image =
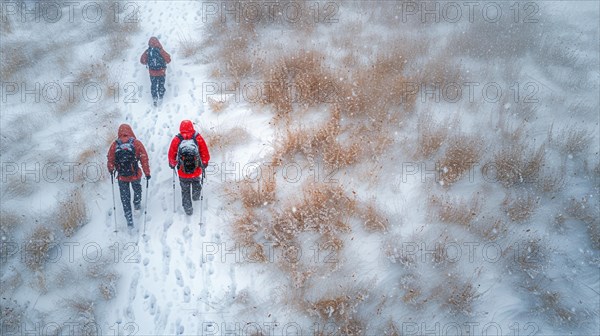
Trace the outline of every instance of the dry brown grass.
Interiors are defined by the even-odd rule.
[[[575,125],[570,125],[561,129],[555,137],[553,134],[552,128],[549,132],[549,139],[559,150],[562,154],[569,155],[575,155],[584,153],[589,147],[594,137],[592,133],[588,129]]]
[[[49,250],[55,242],[54,234],[48,227],[40,225],[41,226],[36,227],[27,240],[26,246],[25,246],[27,253],[25,253],[24,262],[27,267],[34,271],[42,268],[47,259]]]
[[[115,297],[117,288],[117,280],[119,279],[119,275],[110,269],[110,260],[102,260],[102,261],[95,263],[90,264],[87,268],[86,276],[90,279],[95,279],[100,281],[98,285],[99,294],[107,301]]]
[[[315,232],[320,234],[324,244],[338,250],[342,248],[343,241],[336,236],[340,233],[348,232],[350,228],[348,221],[351,216],[356,213],[356,201],[348,197],[341,186],[333,184],[306,182],[302,189],[302,198],[284,207],[282,211],[276,213],[268,230],[268,236],[273,238],[274,243],[285,245],[289,242],[294,242],[297,234],[301,232]]]
[[[283,164],[288,160],[293,160],[296,154],[302,154],[312,166],[320,157],[329,169],[335,169],[354,164],[359,160],[360,156],[364,151],[357,141],[349,144],[342,144],[340,138],[343,130],[340,124],[340,114],[338,109],[334,107],[331,118],[320,127],[313,130],[309,130],[302,128],[298,128],[294,129],[286,128],[283,135],[279,136],[275,142],[275,147],[272,164],[276,166]]]
[[[13,333],[11,331],[18,331],[22,328],[24,323],[22,318],[26,317],[25,313],[25,309],[15,300],[8,298],[2,298],[0,306],[0,323],[2,326],[3,334]]]
[[[437,210],[436,218],[445,223],[454,223],[469,227],[474,220],[480,213],[482,206],[479,196],[473,195],[470,200],[459,197],[451,197],[447,195],[440,196],[433,195],[429,197],[429,206]]]
[[[539,198],[529,193],[523,193],[515,196],[511,194],[508,194],[503,201],[502,205],[506,213],[508,218],[513,222],[523,222],[529,220],[536,210],[539,205]]]
[[[38,185],[41,181],[35,181],[36,177],[32,176],[21,176],[15,175],[10,177],[9,177],[4,185],[4,189],[3,196],[11,198],[24,198],[30,196],[38,190]]]
[[[460,314],[471,315],[473,311],[473,305],[478,296],[475,288],[473,284],[469,282],[453,284],[449,285],[452,289],[445,294],[447,294],[444,306],[449,309],[450,313],[455,314]]]
[[[244,180],[239,184],[239,194],[238,196],[245,208],[254,208],[268,205],[276,200],[276,181],[274,177],[270,176],[261,178],[257,183]]]
[[[513,270],[524,274],[531,279],[535,279],[538,275],[542,273],[545,268],[548,261],[550,252],[547,247],[540,240],[522,240],[510,247],[514,249],[513,253],[514,257],[508,260],[512,263],[508,266]]]
[[[227,129],[223,129],[205,130],[201,132],[207,144],[211,148],[218,148],[222,150],[233,147],[233,146],[246,143],[251,137],[246,128],[237,126]]]
[[[183,38],[179,40],[179,54],[185,58],[187,58],[196,57],[199,52],[202,48],[203,46],[201,41],[195,39],[189,38]]]
[[[478,221],[477,225],[473,225],[473,232],[474,232],[487,241],[494,241],[500,238],[505,237],[508,232],[508,228],[507,223],[503,220],[499,218],[489,217],[491,218],[484,218]]]
[[[24,220],[24,216],[20,215],[13,211],[8,211],[4,209],[0,211],[0,237],[3,237],[3,241],[9,242],[14,240],[14,235],[19,227],[23,224]],[[10,255],[7,253],[0,254],[4,256]],[[0,245],[0,247],[5,247],[4,245]]]
[[[567,215],[582,222],[586,225],[586,231],[590,240],[590,242],[595,249],[600,249],[600,210],[598,207],[597,203],[590,202],[590,198],[586,197],[580,198],[582,199],[571,198],[565,206],[565,211]]]
[[[449,129],[451,125],[448,120],[441,122],[436,122],[431,113],[427,112],[419,115],[417,123],[418,142],[415,153],[415,158],[428,158],[433,154],[437,152],[444,143],[448,137]]]
[[[335,77],[326,70],[322,64],[326,55],[316,51],[305,51],[281,58],[268,68],[268,72],[266,75],[266,82],[270,84],[265,86],[263,104],[273,105],[278,114],[289,114],[293,109],[293,104],[296,103],[303,105],[311,106],[326,102],[327,98],[338,99],[334,96],[329,98],[328,95],[332,90],[335,94],[336,84],[331,80]]]
[[[474,305],[479,295],[472,281],[460,279],[453,275],[449,275],[442,284],[434,288],[429,298],[441,302],[441,307],[452,315],[471,316],[474,312]]]
[[[228,101],[227,100],[223,101],[214,99],[212,97],[208,97],[208,101],[209,107],[214,113],[219,113],[226,109],[228,105]]]
[[[241,82],[244,78],[248,78],[254,72],[259,68],[261,63],[256,54],[249,49],[249,44],[256,39],[256,34],[252,23],[248,22],[242,22],[233,28],[222,27],[222,36],[218,43],[219,47],[214,56],[219,62],[213,72],[220,75],[220,77],[233,79],[235,83]]]
[[[234,236],[237,241],[245,245],[252,244],[255,242],[253,237],[259,230],[259,220],[256,214],[253,209],[249,208],[245,208],[243,213],[236,218],[233,223],[233,228]]]
[[[365,206],[361,208],[359,216],[365,229],[370,232],[385,232],[388,230],[389,220],[377,206],[375,201],[373,200]]]
[[[560,293],[556,291],[549,291],[542,288],[537,288],[542,292],[539,293],[540,299],[540,303],[539,310],[547,316],[553,324],[558,325],[573,325],[577,323],[577,318],[576,314],[567,308],[564,304]]]
[[[357,307],[367,299],[368,293],[363,290],[359,290],[352,293],[348,293],[332,297],[326,297],[314,302],[309,302],[309,313],[316,315],[323,321],[333,321],[339,329],[340,333],[344,335],[364,335],[364,324],[356,314]]]
[[[17,72],[27,67],[30,60],[28,45],[26,42],[19,42],[17,43],[4,43],[0,51],[0,55],[2,59],[0,63],[0,77],[4,80],[9,80],[13,79]]]
[[[78,229],[86,223],[87,219],[87,210],[81,189],[77,189],[71,192],[63,201],[59,202],[59,207],[57,211],[56,219],[61,227],[66,237],[71,237],[75,232]]]
[[[485,146],[482,137],[474,135],[459,135],[451,137],[448,141],[448,148],[439,163],[440,175],[440,183],[444,186],[448,187],[460,180],[463,175],[472,168],[474,164],[478,162]]]
[[[541,174],[536,182],[537,182],[537,189],[542,192],[548,194],[554,194],[558,193],[563,190],[566,184],[566,167],[561,165],[560,169],[548,170]]]
[[[536,150],[528,148],[524,143],[520,142],[515,144],[506,146],[497,151],[492,160],[487,162],[482,168],[483,174],[492,178],[499,182],[507,188],[512,186],[535,182],[537,180],[545,161],[545,154],[543,145]],[[495,170],[495,176],[493,173]]]
[[[595,250],[600,250],[600,218],[595,216],[595,220],[592,221],[586,224],[587,233],[593,248],[597,249]]]

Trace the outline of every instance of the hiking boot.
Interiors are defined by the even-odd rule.
[[[186,208],[184,209],[186,214],[186,215],[191,216],[193,213],[193,208]]]
[[[193,195],[192,198],[193,201],[197,201],[200,200],[200,195]]]
[[[132,229],[134,227],[133,222],[133,220],[128,220],[128,221],[127,225],[129,229]]]
[[[141,204],[137,203],[139,204],[134,204],[134,210],[141,210]]]

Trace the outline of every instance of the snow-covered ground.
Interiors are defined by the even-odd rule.
[[[141,335],[596,335],[600,333],[600,232],[599,99],[599,4],[593,1],[483,2],[363,2],[314,2],[297,7],[284,1],[283,23],[273,24],[264,15],[249,32],[237,27],[236,18],[253,18],[253,4],[264,10],[265,2],[244,2],[238,7],[229,1],[140,1],[98,5],[94,2],[66,5],[59,20],[52,19],[57,6],[31,7],[28,15],[19,13],[14,2],[2,2],[2,85],[0,113],[2,163],[1,334],[6,335],[96,334]],[[249,59],[268,64],[278,57],[320,51],[340,86],[361,81],[355,70],[384,54],[409,56],[402,74],[419,89],[413,110],[403,104],[390,108],[404,111],[401,120],[341,115],[342,130],[335,141],[359,142],[356,125],[363,123],[367,129],[359,143],[385,137],[390,141],[376,154],[362,153],[359,159],[332,172],[317,158],[316,171],[300,153],[274,170],[277,181],[276,199],[248,207],[240,202],[244,180],[252,180],[255,173],[267,179],[284,128],[311,130],[332,119],[331,104],[297,104],[283,122],[272,104],[255,101],[250,91],[233,91],[235,68],[220,48],[237,40]],[[349,227],[327,242],[321,232],[305,229],[292,232],[300,252],[279,244],[269,219],[301,216],[307,178],[340,188],[360,208],[372,205],[384,229],[376,228],[349,213],[336,213]],[[136,232],[127,232],[116,187],[116,214],[104,157],[120,123],[129,123],[148,151],[152,173],[148,191],[146,226],[143,213],[135,214]],[[208,140],[211,159],[202,203],[196,203],[193,217],[183,214],[178,181],[173,190],[173,177],[166,158],[169,144],[183,119],[191,119]],[[527,143],[519,157],[534,159],[536,153],[545,153],[535,182],[518,181],[508,186],[493,180],[484,168],[512,143]],[[164,103],[152,108],[147,69],[138,62],[150,36],[157,36],[174,61],[168,67]],[[435,162],[445,162],[460,134],[474,136],[482,150],[464,175],[450,187],[433,178]],[[252,239],[263,246],[266,260],[258,261],[251,246],[240,244],[238,220],[251,207],[258,228]],[[424,117],[450,134],[428,155],[419,155]],[[265,88],[266,74],[252,71],[238,81],[247,88]],[[390,83],[380,89],[411,96],[415,86],[399,88]],[[423,78],[440,79],[445,85],[441,91],[422,86]],[[220,134],[226,137],[241,129],[232,145],[214,144]],[[199,45],[192,55],[186,55],[184,45]],[[333,209],[346,209],[335,193]],[[441,17],[423,15],[420,11],[432,8]],[[217,30],[220,23],[239,35]],[[227,97],[221,111],[214,102]],[[99,20],[94,19],[97,7],[103,10]],[[439,169],[448,174],[453,162]],[[75,103],[66,99],[72,87]],[[456,84],[463,94],[455,100]],[[498,8],[504,16],[495,24]],[[452,16],[459,7],[463,16]],[[70,232],[63,223],[74,223]]]

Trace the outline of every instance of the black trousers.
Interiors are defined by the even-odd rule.
[[[182,194],[182,205],[187,214],[193,210],[192,201],[193,200],[195,201],[200,199],[201,189],[202,187],[200,181],[200,177],[196,178],[180,178],[180,183]]]
[[[129,182],[118,181],[121,199],[125,216],[126,219],[129,225],[133,225],[133,218],[132,211],[131,200],[130,183],[134,193],[133,202],[134,205],[141,205],[142,193],[141,179]]]
[[[165,86],[164,88],[165,80],[165,76],[150,76],[151,84],[151,94],[154,99],[160,98],[161,99],[163,98],[165,91]]]

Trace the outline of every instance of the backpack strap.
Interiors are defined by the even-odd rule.
[[[123,144],[121,140],[119,139],[117,139],[116,142],[117,145],[119,146]]]

